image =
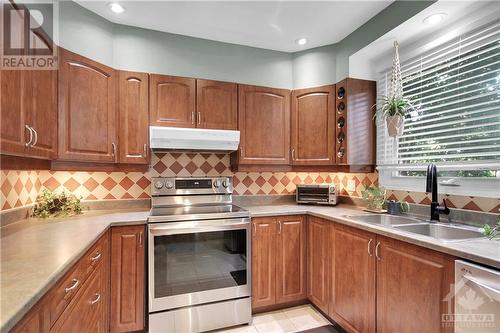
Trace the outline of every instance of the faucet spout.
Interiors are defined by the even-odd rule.
[[[439,206],[438,197],[438,192],[437,169],[435,164],[432,163],[427,166],[426,188],[426,192],[431,194],[430,217],[430,221],[439,221],[439,215],[444,214],[449,215],[450,211],[446,204],[445,198],[443,201],[444,206],[442,207]]]

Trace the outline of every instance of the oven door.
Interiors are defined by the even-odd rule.
[[[149,267],[149,312],[171,309],[200,304],[250,296],[251,292],[250,281],[251,276],[250,219],[246,218],[174,222],[152,224],[148,225]]]

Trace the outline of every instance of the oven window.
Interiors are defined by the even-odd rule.
[[[246,230],[233,230],[229,231],[220,231],[160,236],[154,236],[154,290],[155,298],[158,298],[201,291],[245,285],[247,281],[247,257]]]

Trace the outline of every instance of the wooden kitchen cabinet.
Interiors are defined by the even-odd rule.
[[[114,69],[66,50],[60,48],[59,67],[59,159],[64,160],[102,162],[117,162],[117,135],[116,130],[117,118],[115,106],[116,90],[116,74]]]
[[[328,85],[326,86],[295,90],[292,92],[291,113],[291,164],[296,165],[335,165],[335,85]]]
[[[0,138],[2,154],[51,159],[56,157],[57,151],[57,70],[2,70],[1,76],[1,134]]]
[[[375,258],[374,251],[376,235],[362,230],[341,225],[334,225],[332,239],[331,295],[329,315],[345,329],[349,332],[366,333],[375,332],[375,315],[376,311],[375,294],[376,279],[375,272]]]
[[[306,221],[304,216],[281,216],[277,218],[277,243],[276,290],[276,303],[286,303],[306,299]]]
[[[446,302],[446,298],[453,286],[454,280],[454,257],[410,244],[381,236],[377,236],[377,243],[379,243],[378,256],[376,271],[377,277],[377,332],[424,332],[428,333],[453,332],[453,327],[442,327],[442,314],[452,313],[453,305]]]
[[[149,99],[150,97],[150,124],[154,126],[189,127],[193,128],[196,127],[196,80],[192,78],[188,78],[164,75],[150,74]]]
[[[329,291],[330,273],[329,269],[330,253],[330,227],[333,223],[316,217],[308,216],[307,249],[307,295],[309,300],[316,306],[325,313],[328,313],[329,301],[330,294]]]
[[[253,218],[252,221],[252,282],[252,309],[255,309],[276,304],[276,285],[275,281],[276,271],[276,219],[272,217],[264,217],[262,218]]]
[[[251,165],[287,165],[290,161],[290,91],[285,89],[279,89],[245,85],[238,85],[238,127],[240,131],[240,148],[237,154],[235,154],[235,164],[240,165],[250,164]]]
[[[196,108],[197,114],[196,116],[198,128],[217,129],[236,130],[238,125],[237,120],[237,98],[238,92],[236,83],[224,82],[198,79],[196,82]]]
[[[290,216],[252,218],[252,310],[259,311],[273,306],[305,300],[306,296],[306,223],[305,216]]]
[[[144,329],[145,311],[145,244],[145,229],[143,225],[135,226],[114,227],[111,232],[111,322],[110,326],[111,332],[121,332],[138,331]]]
[[[149,162],[149,74],[138,72],[118,71],[118,97],[119,119],[119,163],[149,164]]]

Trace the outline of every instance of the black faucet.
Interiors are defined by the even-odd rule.
[[[450,211],[446,204],[446,200],[443,198],[443,203],[444,207],[439,206],[438,200],[437,181],[437,172],[436,165],[431,163],[427,166],[426,193],[432,192],[431,200],[430,221],[439,221],[440,214],[449,215]]]

